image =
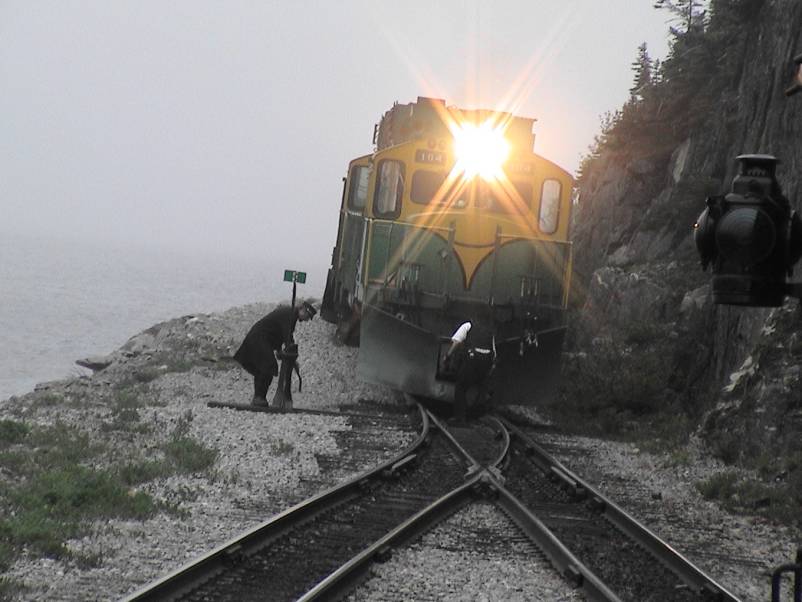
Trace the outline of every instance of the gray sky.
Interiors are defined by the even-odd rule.
[[[0,2],[0,230],[188,251],[211,250],[217,253],[272,255],[286,263],[290,246],[299,249],[301,265],[326,265],[335,238],[342,177],[350,158],[370,152],[373,126],[394,101],[408,103],[420,96],[435,96],[464,108],[513,108],[518,115],[538,118],[536,150],[573,172],[598,129],[600,114],[618,108],[627,98],[637,46],[646,40],[653,58],[666,55],[666,14],[652,9],[652,0],[456,1],[290,1],[274,2],[146,1]]]

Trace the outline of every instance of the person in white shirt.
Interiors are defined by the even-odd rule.
[[[475,389],[474,402],[481,403],[484,399],[486,392],[485,382],[492,371],[495,360],[495,341],[492,317],[479,313],[476,317],[461,324],[452,335],[450,347],[443,359],[443,372],[453,373],[456,377],[454,407],[454,416],[459,422],[466,419],[468,402],[467,397],[470,390]]]

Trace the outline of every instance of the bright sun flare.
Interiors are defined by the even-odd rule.
[[[454,146],[457,163],[455,169],[464,173],[466,179],[478,175],[488,181],[498,178],[502,175],[502,165],[510,152],[509,143],[505,140],[501,128],[494,128],[490,121],[486,121],[480,125],[466,124],[454,129]]]

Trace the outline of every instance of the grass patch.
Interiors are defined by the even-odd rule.
[[[182,417],[169,437],[159,448],[162,459],[141,459],[126,457],[124,462],[109,465],[110,455],[106,445],[96,443],[80,429],[61,423],[46,427],[10,420],[0,421],[0,472],[8,477],[0,488],[0,572],[6,570],[23,550],[30,554],[59,558],[69,557],[82,566],[94,566],[102,560],[98,555],[71,554],[65,545],[66,540],[86,534],[95,520],[114,518],[144,519],[163,509],[180,514],[179,509],[132,488],[140,484],[175,474],[197,473],[209,469],[216,460],[218,452],[201,444],[189,435],[193,415],[189,412]],[[108,429],[136,430],[143,426],[140,420],[141,397],[133,390],[119,390],[111,401],[111,416]],[[4,590],[15,591],[18,585],[11,581],[0,582],[0,599]]]
[[[155,367],[147,367],[133,371],[131,375],[131,381],[136,384],[145,384],[151,382],[161,376],[162,371]]]
[[[166,367],[165,371],[168,372],[181,373],[190,371],[194,366],[203,365],[206,363],[199,359],[197,362],[191,362],[184,358],[176,358],[174,357],[167,361],[162,365]]]
[[[15,451],[4,451],[0,452],[0,466],[4,472],[13,477],[19,477],[31,472],[36,466],[29,452],[25,451],[13,450]]]
[[[143,518],[152,514],[157,508],[156,502],[144,493],[131,491],[130,485],[114,467],[101,470],[88,467],[99,457],[106,455],[106,446],[92,443],[88,435],[63,423],[43,427],[15,424],[7,421],[3,424],[4,442],[13,441],[14,448],[0,452],[0,470],[11,477],[0,490],[0,570],[6,569],[23,548],[32,553],[54,557],[62,557],[68,554],[63,542],[85,532],[92,520],[109,517]]]
[[[602,341],[593,352],[575,358],[564,366],[562,378],[562,408],[577,415],[605,421],[611,416],[622,413],[637,417],[655,413],[664,406],[667,377],[662,350],[639,351],[621,346],[609,341]],[[620,417],[616,416],[610,429],[621,423]]]
[[[728,471],[713,476],[696,484],[697,489],[705,499],[712,500],[722,500],[730,498],[734,495],[739,478],[736,472],[732,471]]]
[[[68,554],[63,542],[82,533],[86,521],[102,517],[121,517],[142,519],[153,514],[157,508],[153,499],[143,492],[134,492],[113,473],[76,465],[44,470],[13,488],[8,497],[7,504],[11,511],[8,516],[0,520],[0,537],[5,544],[15,548],[26,547],[46,556],[59,558]]]
[[[170,438],[163,446],[166,460],[172,464],[176,472],[187,474],[203,471],[211,467],[216,460],[218,453],[217,449],[209,448],[192,438],[189,433],[193,416],[189,410],[179,421]]]
[[[32,401],[30,405],[31,410],[56,406],[64,403],[64,398],[62,395],[54,393],[37,393]]]
[[[111,415],[110,420],[104,422],[101,428],[105,431],[123,431],[141,433],[148,432],[148,427],[140,422],[140,410],[146,405],[138,390],[130,387],[116,390],[110,402]]]
[[[639,424],[639,428],[633,434],[640,447],[646,451],[653,453],[668,453],[673,456],[683,452],[683,448],[688,442],[691,433],[695,427],[695,423],[682,412],[681,408],[674,406],[669,406],[653,414]],[[675,459],[679,460],[679,455]]]
[[[71,556],[80,570],[85,570],[102,567],[103,561],[103,552],[99,552],[95,553],[76,553]]]
[[[284,456],[292,454],[295,450],[295,446],[291,443],[281,440],[275,440],[270,442],[270,449],[273,454],[280,456]]]
[[[105,451],[105,446],[91,443],[89,435],[62,422],[58,422],[53,427],[35,428],[30,435],[30,442],[34,449],[36,463],[41,466],[48,467],[75,464],[89,459]]]
[[[129,462],[124,464],[118,469],[118,473],[122,481],[129,485],[137,485],[170,475],[173,472],[171,466],[163,460],[148,460],[139,462]]]
[[[169,439],[159,447],[163,454],[163,459],[127,463],[119,468],[119,473],[124,482],[133,485],[142,483],[174,474],[191,474],[205,471],[213,466],[219,453],[216,449],[207,447],[190,436],[190,425],[193,418],[191,411],[187,413],[179,420]]]
[[[727,464],[734,464],[739,460],[741,453],[742,439],[738,434],[727,431],[719,431],[707,439],[713,454]]]
[[[0,538],[0,568],[6,568],[12,564],[14,557],[14,549],[10,542]],[[1,600],[5,598],[0,597]]]
[[[689,452],[685,449],[675,449],[670,451],[666,462],[666,466],[673,467],[683,467],[691,465],[691,458]]]
[[[778,482],[744,478],[734,471],[725,471],[695,484],[696,488],[704,498],[716,502],[729,511],[740,514],[756,514],[778,523],[800,525],[799,507],[802,502],[802,474],[796,473],[786,481]]]
[[[0,448],[4,448],[16,444],[21,443],[30,432],[30,426],[23,422],[11,420],[0,420]]]
[[[177,472],[186,474],[200,472],[212,466],[217,458],[217,450],[205,447],[200,443],[189,437],[175,437],[166,443],[164,449],[167,458],[175,468]]]
[[[198,496],[198,492],[195,490],[185,485],[180,485],[178,488],[174,489],[172,493],[174,502],[177,504],[184,502],[197,500]]]
[[[28,590],[23,583],[19,581],[6,576],[0,576],[0,600],[10,600],[17,599],[22,594]]]

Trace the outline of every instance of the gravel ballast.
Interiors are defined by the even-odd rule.
[[[0,418],[44,425],[63,423],[76,426],[111,445],[115,458],[153,451],[179,424],[185,424],[190,436],[218,453],[211,471],[152,480],[138,487],[155,497],[180,508],[180,514],[162,512],[145,521],[113,519],[95,522],[87,535],[67,543],[74,557],[94,558],[90,566],[72,559],[53,560],[24,554],[13,565],[7,576],[27,587],[20,600],[104,600],[121,598],[346,476],[333,462],[319,463],[320,457],[337,458],[347,450],[351,428],[346,417],[303,414],[267,414],[208,407],[207,402],[246,403],[252,396],[252,378],[229,358],[250,326],[272,306],[256,304],[209,315],[186,316],[151,327],[108,356],[109,366],[93,374],[40,385],[35,392],[0,402]],[[633,445],[583,438],[571,438],[566,463],[611,496],[744,600],[767,599],[772,568],[793,559],[796,534],[758,519],[732,516],[700,497],[694,484],[723,469],[695,448],[689,464],[676,468],[665,458],[640,451]],[[304,391],[293,390],[294,407],[337,411],[342,406],[401,403],[396,393],[384,388],[356,380],[356,349],[336,344],[333,326],[317,318],[296,327]],[[430,555],[433,571],[452,574],[460,590],[442,592],[445,599],[472,599],[472,587],[482,599],[528,599],[515,589],[513,574],[526,575],[528,570],[518,548],[503,562],[499,550],[455,551],[449,548]],[[125,384],[146,400],[139,412],[142,433],[107,429],[116,393]],[[402,450],[415,434],[401,427],[387,431],[382,448],[353,468],[363,470]],[[450,520],[492,524],[502,520],[491,507],[481,504],[464,510]],[[403,553],[411,558],[444,537],[430,534]],[[382,599],[381,591],[361,590],[357,599]],[[499,575],[475,580],[478,575],[486,575],[497,565]],[[487,590],[487,583],[499,583],[494,591]]]

